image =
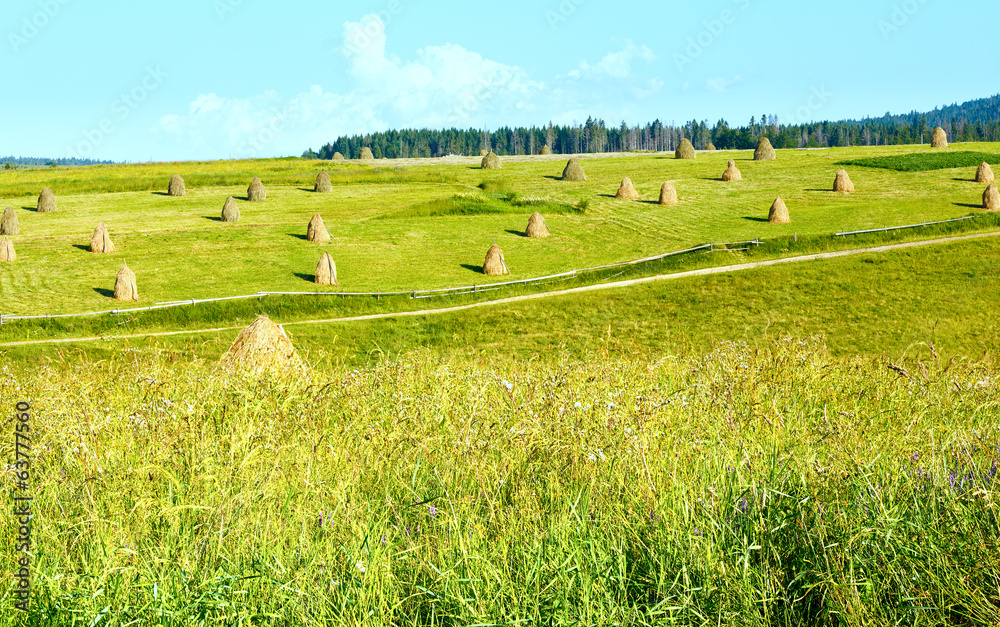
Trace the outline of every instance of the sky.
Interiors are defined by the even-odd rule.
[[[0,155],[85,158],[140,162],[295,156],[346,135],[400,128],[480,128],[581,123],[591,115],[612,125],[697,120],[744,125],[754,116],[776,114],[783,123],[843,119],[928,109],[1000,93],[988,60],[997,58],[989,30],[1000,15],[1000,3],[984,0],[842,0],[836,4],[798,0],[615,0],[506,0],[502,2],[432,2],[428,0],[144,0],[4,0],[0,12],[0,67],[4,88],[0,103]]]

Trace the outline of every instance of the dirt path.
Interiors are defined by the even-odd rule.
[[[662,281],[720,274],[725,274],[778,265],[885,252],[935,245],[945,244],[968,240],[1000,236],[1000,232],[993,232],[865,248],[813,254],[793,257],[702,269],[553,291],[443,308],[413,311],[372,314],[360,316],[283,323],[283,326],[290,326],[356,322],[394,318],[447,314],[485,307],[491,307],[540,299],[555,298],[567,295],[621,288]],[[149,338],[224,332],[242,330],[242,326],[94,337],[36,340],[0,343],[0,347],[87,342],[92,341]]]

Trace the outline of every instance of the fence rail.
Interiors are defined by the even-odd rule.
[[[848,232],[841,232],[834,234],[837,236],[842,236],[882,232],[914,228],[919,228],[934,225],[973,219],[977,216],[964,216],[964,217],[932,222],[925,222],[917,224],[901,226],[887,227],[880,229],[872,229]]]

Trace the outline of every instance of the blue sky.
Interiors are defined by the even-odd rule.
[[[709,0],[694,2],[617,0],[511,0],[489,3],[418,0],[176,0],[168,3],[127,0],[5,0],[0,11],[0,59],[4,80],[0,154],[147,161],[298,155],[342,135],[405,127],[480,127],[582,122],[589,114],[611,123],[725,118],[732,124],[746,124],[752,115],[777,114],[781,121],[808,121],[923,110],[1000,92],[986,60],[997,58],[989,31],[1000,15],[1000,5],[982,0],[843,0],[835,4],[786,0]]]

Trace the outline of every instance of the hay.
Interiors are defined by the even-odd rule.
[[[639,200],[640,196],[636,189],[635,189],[631,180],[626,176],[622,181],[615,197],[619,199]]]
[[[490,152],[485,149],[481,149],[479,153],[479,157],[483,157],[487,156]]]
[[[933,130],[931,145],[932,148],[948,148],[948,142],[947,135],[943,128],[938,127]]]
[[[779,196],[774,202],[770,210],[769,215],[768,222],[772,224],[786,224],[791,222],[787,207],[782,199]]]
[[[183,197],[186,193],[185,183],[182,177],[178,175],[171,176],[168,186],[168,196],[175,197]]]
[[[6,207],[3,212],[2,217],[0,217],[0,234],[5,235],[19,235],[19,222],[16,210],[12,207]]]
[[[221,215],[222,222],[231,223],[235,223],[239,222],[240,216],[240,212],[237,204],[235,200],[231,195],[226,200]]]
[[[360,152],[359,158],[362,160],[374,160],[374,156],[372,151],[370,147],[363,147]]]
[[[579,182],[586,181],[587,179],[579,159],[575,158],[569,160],[562,174],[562,180],[565,181]]]
[[[270,369],[284,370],[302,365],[294,346],[281,327],[273,322],[266,315],[262,315],[242,331],[220,361],[223,365],[248,369],[255,373]]]
[[[711,142],[709,142],[705,147],[705,151],[716,151],[717,149],[715,145]]]
[[[679,204],[676,188],[672,182],[668,181],[662,185],[658,204],[665,206],[675,206]]]
[[[115,247],[109,235],[108,231],[103,221],[95,228],[90,241],[90,252],[106,254],[111,253],[115,251]]]
[[[776,159],[776,154],[772,145],[767,137],[761,137],[758,141],[758,143],[754,153],[754,161],[770,161]]]
[[[17,256],[12,242],[11,243],[5,235],[0,243],[0,262],[11,262],[16,261]]]
[[[314,192],[319,193],[328,193],[332,192],[332,183],[329,174],[324,170],[317,175],[314,188]]]
[[[488,251],[483,267],[483,274],[490,276],[505,275],[510,274],[505,262],[502,250],[494,243]]]
[[[535,212],[531,216],[525,232],[525,236],[531,238],[546,238],[550,236],[550,233],[543,217],[539,212]]]
[[[984,162],[978,167],[975,181],[978,183],[990,183],[994,182],[994,174],[991,167],[988,163]]]
[[[43,213],[54,212],[57,210],[56,201],[53,191],[49,188],[45,187],[40,194],[37,205],[37,213]]]
[[[114,288],[114,299],[117,301],[139,301],[139,297],[137,287],[135,274],[130,270],[123,261],[123,266],[117,275]]]
[[[314,214],[307,227],[307,241],[318,243],[327,243],[331,241],[331,236],[324,222],[319,214]]]
[[[540,150],[538,154],[544,156],[553,154],[552,150],[549,145],[545,144]]]
[[[502,168],[502,163],[500,157],[492,152],[490,152],[484,156],[481,162],[481,169],[488,170],[498,170]]]
[[[681,141],[675,152],[675,158],[680,159],[695,159],[696,155],[695,150],[691,142],[687,138],[683,138]]]
[[[329,253],[324,253],[317,265],[314,280],[315,284],[323,286],[338,286],[337,275],[335,262]]]
[[[1000,193],[995,183],[990,183],[983,195],[983,208],[987,211],[993,212],[1000,211]]]
[[[845,169],[840,169],[837,174],[834,182],[833,189],[834,192],[847,193],[852,193],[855,191],[855,187],[848,174]]]
[[[722,176],[722,181],[727,182],[737,182],[742,181],[742,176],[740,170],[738,169],[734,160],[730,159],[727,167]]]
[[[344,161],[345,159],[344,155],[340,152],[339,151],[334,153],[331,159],[334,161]]]
[[[266,200],[266,190],[260,179],[258,177],[254,177],[249,186],[247,192],[247,199],[251,202],[258,202]]]

